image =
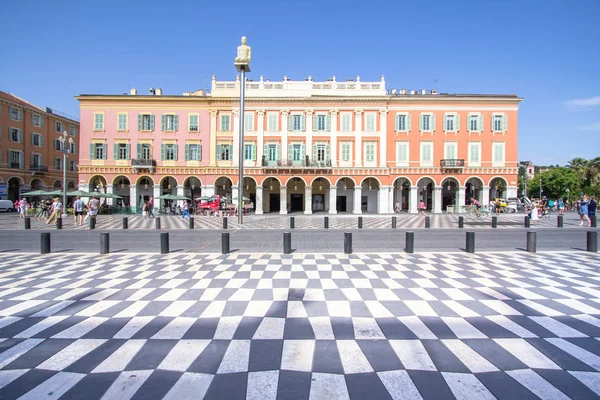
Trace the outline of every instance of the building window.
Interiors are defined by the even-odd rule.
[[[507,128],[507,116],[504,114],[496,114],[492,116],[493,120],[492,124],[494,133],[495,132],[506,132]]]
[[[94,116],[94,130],[96,131],[100,131],[104,130],[104,114],[102,113],[95,113]],[[55,130],[60,131],[59,127]],[[58,121],[57,124],[59,124]]]
[[[129,145],[122,143],[114,145],[118,148],[116,150],[117,159],[120,160],[128,160],[130,155],[129,152]]]
[[[23,141],[22,132],[20,129],[12,128],[11,127],[10,136],[10,141],[18,143],[22,143]]]
[[[152,159],[152,152],[151,145],[149,144],[141,144],[140,153],[140,155],[141,159],[145,160],[149,160]]]
[[[305,129],[305,120],[304,115],[298,114],[294,114],[290,116],[290,126],[289,130],[292,131],[304,131]]]
[[[191,132],[198,132],[199,128],[199,116],[195,114],[190,114],[188,120],[188,130]]]
[[[217,160],[224,161],[231,161],[232,155],[232,145],[230,144],[219,144],[221,145],[217,145]]]
[[[186,144],[187,149],[186,152],[186,160],[193,161],[200,161],[201,159],[201,152],[202,154],[201,145],[199,144]]]
[[[252,113],[244,113],[244,130],[247,131],[254,131],[254,114]]]
[[[301,162],[303,157],[302,150],[302,145],[300,144],[292,144],[292,161],[299,162]]]
[[[398,166],[409,166],[409,142],[396,142],[396,162]]]
[[[177,131],[178,129],[178,116],[176,115],[162,115],[162,131]]]
[[[34,114],[32,114],[31,119],[32,126],[33,125],[37,127],[41,127],[43,122],[42,121],[42,117],[38,115]]]
[[[421,166],[433,166],[433,143],[431,142],[421,142],[420,161]]]
[[[33,133],[32,136],[32,146],[39,147],[43,147],[43,136],[39,134],[35,133]]]
[[[75,154],[76,150],[76,145],[73,143],[69,143],[69,153],[74,154]]]
[[[68,163],[68,170],[72,172],[74,172],[76,170],[75,165],[75,161],[71,160],[69,160]]]
[[[10,107],[10,118],[13,120],[18,121],[22,121],[22,117],[23,115],[22,110],[12,107]]]
[[[396,131],[405,132],[407,132],[411,130],[410,123],[411,119],[409,114],[400,114],[396,115],[395,127]]]
[[[329,131],[330,129],[330,116],[325,114],[317,114],[316,116],[315,114],[314,127],[314,131]]]
[[[368,132],[374,132],[376,129],[376,114],[372,113],[367,113],[369,114],[365,114],[365,130]]]
[[[9,150],[9,167],[12,168],[21,169],[23,168],[22,163],[23,152]]]
[[[480,166],[481,164],[481,143],[479,142],[472,142],[470,143],[469,144],[469,149],[468,160],[469,166]]]
[[[457,142],[445,142],[444,153],[444,158],[447,159],[456,159],[458,158],[457,153]]]
[[[459,115],[457,114],[446,114],[444,118],[444,130],[448,132],[456,132],[460,130]]]
[[[420,130],[422,131],[431,132],[435,130],[435,115],[433,114],[422,114],[420,120]]]
[[[169,161],[173,161],[177,160],[177,145],[175,144],[163,144],[163,155],[162,159],[165,160]]]
[[[118,131],[127,131],[127,126],[128,120],[127,122],[128,116],[128,114],[124,113],[119,113],[118,116],[118,128],[117,126]]]
[[[470,132],[481,132],[483,127],[483,122],[482,115],[480,114],[470,114],[469,117],[468,127]]]
[[[42,156],[39,154],[32,154],[31,157],[31,167],[33,168],[37,168],[42,166],[43,165],[42,160]]]
[[[365,143],[365,162],[374,163],[375,161],[375,155],[376,143],[372,142],[369,142]]]
[[[341,144],[341,161],[348,162],[350,161],[352,151],[351,147],[351,143],[346,142]]]
[[[58,132],[62,132],[63,130],[63,124],[61,122],[57,121],[55,123],[55,131]],[[102,115],[102,122],[103,120],[103,113]],[[102,123],[102,127],[103,127],[103,121]],[[104,128],[100,129],[102,130]]]
[[[505,164],[505,143],[503,142],[496,142],[492,144],[492,149],[493,159],[492,166],[497,167],[503,167]]]
[[[272,132],[277,132],[278,130],[278,114],[276,113],[267,113],[267,131]]]
[[[68,134],[72,136],[76,136],[77,135],[77,131],[75,126],[69,126],[68,129]]]
[[[252,161],[256,160],[256,145],[254,144],[245,144],[244,147],[244,159],[248,161]]]
[[[274,161],[278,160],[277,151],[277,147],[279,147],[275,144],[269,144],[268,147],[268,160],[270,161]]]
[[[220,116],[220,127],[222,132],[229,132],[230,130],[230,115],[225,114]]]
[[[105,149],[106,145],[102,143],[94,143],[93,145],[92,143],[93,149],[93,155],[94,159],[101,160],[105,160],[106,158],[106,151]]]
[[[155,127],[155,119],[153,114],[139,114],[138,117],[138,130],[141,131],[153,131]]]
[[[326,151],[327,145],[323,144],[317,144],[316,147],[316,153],[315,155],[316,161],[321,161],[319,162],[326,161],[327,157]]]
[[[55,170],[62,170],[62,160],[60,158],[56,157],[54,159],[54,164],[53,166]]]
[[[341,130],[344,132],[350,132],[352,129],[352,114],[350,113],[341,113]]]
[[[57,151],[62,151],[62,145],[59,139],[55,139],[54,142],[54,150]]]

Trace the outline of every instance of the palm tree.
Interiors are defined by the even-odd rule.
[[[580,177],[585,183],[585,187],[591,187],[596,179],[600,174],[600,156],[590,160],[578,157],[569,161],[568,167],[574,170]]]

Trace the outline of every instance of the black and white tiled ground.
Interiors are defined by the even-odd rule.
[[[187,254],[153,255],[119,254],[106,255],[58,254],[36,256],[21,254],[0,254],[0,398],[5,399],[313,399],[562,399],[587,399],[600,397],[600,257],[594,254],[506,252],[471,255],[463,253],[315,255],[232,254],[228,256]]]

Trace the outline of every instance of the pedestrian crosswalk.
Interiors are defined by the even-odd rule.
[[[584,399],[600,397],[600,256],[581,252],[530,254],[522,252],[495,253],[428,253],[413,255],[404,253],[292,255],[234,253],[229,255],[183,254],[53,254],[41,256],[14,253],[0,255],[0,398],[111,399],[355,399],[443,399],[504,398]]]

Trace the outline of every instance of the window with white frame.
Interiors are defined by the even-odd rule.
[[[407,141],[399,141],[397,142],[396,143],[396,162],[397,166],[409,166],[409,142]]]
[[[120,143],[116,145],[117,149],[116,155],[117,155],[116,159],[119,160],[128,160],[129,158],[129,146],[125,143]]]
[[[141,144],[140,155],[141,155],[141,159],[148,160],[152,159],[152,149],[150,144]]]
[[[18,121],[22,121],[23,115],[23,114],[22,110],[19,109],[14,107],[10,107],[10,118],[13,120]]]
[[[277,132],[278,130],[278,113],[274,112],[268,112],[267,115],[267,131],[270,132]]]
[[[449,132],[458,132],[460,129],[459,115],[457,114],[445,114],[444,119],[444,131]]]
[[[102,113],[95,113],[94,116],[94,130],[99,131],[104,130],[104,114]],[[56,131],[59,132],[62,130],[60,128],[56,128]],[[58,122],[56,122],[56,124],[61,124]]]
[[[352,148],[352,144],[349,142],[342,142],[341,145],[341,161],[346,162],[350,162],[351,160]]]
[[[54,163],[53,168],[56,170],[62,170],[62,162],[61,158],[57,157],[54,158]]]
[[[54,150],[57,151],[62,151],[62,144],[60,140],[58,139],[54,139]]]
[[[268,144],[268,160],[270,161],[274,161],[278,160],[278,154],[277,156],[278,150],[278,145],[276,144]]]
[[[256,158],[256,145],[252,143],[245,143],[244,148],[244,159],[248,161],[254,161]]]
[[[481,166],[481,142],[469,142],[468,161],[468,165],[471,167],[475,166],[473,167]]]
[[[444,151],[444,159],[456,159],[458,158],[457,154],[458,152],[457,147],[458,149],[458,143],[454,141],[450,142],[445,142]]]
[[[23,138],[22,131],[19,129],[15,128],[11,128],[10,133],[10,141],[17,143],[21,143],[23,142]]]
[[[420,130],[426,132],[431,132],[435,130],[435,114],[428,113],[426,114],[421,114],[420,119]]]
[[[171,161],[176,161],[178,158],[178,144],[168,143],[166,144],[161,144],[162,150],[161,149],[162,155],[162,160]]]
[[[55,131],[58,132],[62,132],[63,130],[63,126],[62,122],[56,121],[55,124]],[[101,113],[102,117],[102,126],[101,130],[103,130],[104,125],[103,124],[103,119],[104,115],[102,114]]]
[[[468,125],[468,130],[471,132],[481,132],[483,128],[483,118],[481,114],[469,114]]]
[[[128,116],[128,114],[126,113],[118,113],[117,117],[118,123],[117,130],[120,131],[125,131],[127,130],[127,126],[128,120],[127,122]]]
[[[254,113],[249,112],[245,112],[244,115],[244,130],[249,132],[254,131]]]
[[[368,163],[375,163],[376,159],[375,157],[376,149],[376,143],[374,142],[366,142],[365,145],[365,162]]]
[[[314,131],[329,131],[330,129],[330,116],[326,114],[316,114],[314,117]]]
[[[34,168],[38,168],[42,166],[43,166],[42,157],[42,155],[40,154],[32,153],[31,156],[31,167]]]
[[[230,125],[231,120],[231,116],[228,114],[222,114],[220,117],[220,131],[225,132],[229,132],[231,129],[231,123]]]
[[[395,126],[395,130],[401,132],[407,132],[411,130],[410,121],[410,114],[405,113],[403,114],[397,114],[396,117]]]
[[[32,146],[38,147],[42,147],[43,145],[43,136],[39,134],[35,133],[32,133]]]
[[[188,119],[188,131],[191,132],[198,132],[199,130],[199,115],[195,114],[189,114]]]
[[[165,131],[177,131],[178,129],[178,115],[170,114],[166,114],[162,116],[162,130]]]
[[[153,131],[155,127],[155,118],[153,114],[138,114],[138,130],[141,131]]]
[[[366,113],[365,116],[365,131],[370,132],[375,132],[376,130],[376,114],[374,113]]]
[[[186,160],[193,161],[199,161],[202,159],[201,152],[202,154],[202,149],[200,144],[186,144],[187,149],[186,152]]]
[[[323,162],[323,161],[327,161],[327,145],[325,144],[317,144],[316,147],[316,153],[314,156],[316,161]]]
[[[340,114],[341,116],[341,131],[344,132],[348,132],[352,131],[352,113],[345,112]]]
[[[9,168],[23,169],[23,152],[19,151],[9,150],[8,155],[8,163]]]
[[[506,114],[494,114],[492,117],[492,130],[495,132],[506,132],[507,128],[507,118]]]
[[[304,131],[305,129],[305,116],[302,114],[293,114],[291,115],[290,116],[290,125],[289,130],[292,131]]]
[[[32,114],[31,117],[31,122],[33,126],[40,127],[42,126],[42,119],[40,115]]]
[[[298,162],[302,161],[303,157],[302,150],[302,144],[297,143],[293,143],[295,144],[292,144],[292,152],[291,157],[292,155],[292,161]]]
[[[75,161],[71,160],[69,160],[68,163],[68,170],[72,172],[76,171],[76,165]]]
[[[217,147],[217,160],[222,161],[230,161],[232,158],[232,145],[230,144],[218,144]]]
[[[74,143],[68,143],[69,147],[69,153],[74,154],[76,153],[76,144]]]
[[[420,165],[423,166],[433,166],[433,142],[421,142],[420,145]]]
[[[75,126],[69,125],[68,128],[68,134],[72,136],[76,136],[77,135],[77,131]]]
[[[99,160],[105,160],[106,158],[106,144],[102,143],[95,143],[91,146],[93,146],[94,152],[94,159]]]
[[[505,142],[494,142],[492,145],[492,166],[497,167],[503,167],[505,164]]]

